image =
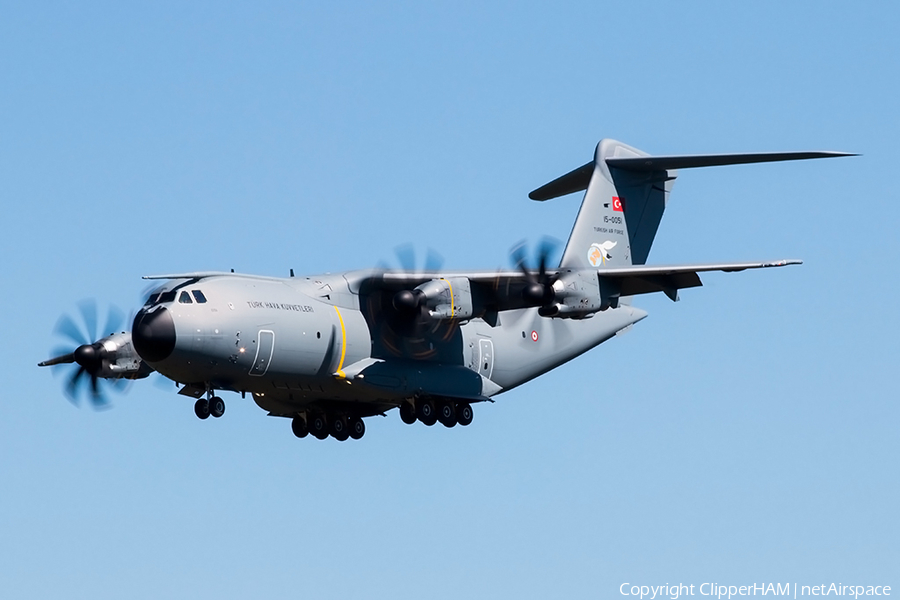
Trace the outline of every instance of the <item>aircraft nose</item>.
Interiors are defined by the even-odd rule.
[[[175,348],[176,336],[174,322],[171,315],[165,307],[159,307],[154,310],[149,311],[142,309],[135,317],[132,330],[132,340],[135,349],[142,359],[148,362],[159,362],[167,358]]]

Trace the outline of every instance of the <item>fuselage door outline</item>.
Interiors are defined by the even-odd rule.
[[[490,379],[492,375],[494,360],[493,341],[488,338],[481,338],[479,341],[479,358],[478,373],[488,379]]]
[[[263,376],[269,368],[274,351],[274,331],[270,330],[260,330],[258,334],[256,356],[249,374],[253,376]]]

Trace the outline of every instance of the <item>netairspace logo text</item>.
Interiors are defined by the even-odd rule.
[[[653,600],[657,598],[676,600],[681,597],[695,595],[726,599],[744,596],[786,596],[794,598],[802,596],[840,596],[856,598],[868,596],[891,596],[891,587],[882,585],[874,586],[834,584],[802,585],[794,583],[768,583],[737,586],[714,583],[692,584],[669,584],[654,586],[633,584],[626,582],[619,587],[620,594],[624,596],[634,596],[643,599]]]

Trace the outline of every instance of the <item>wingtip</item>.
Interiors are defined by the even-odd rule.
[[[778,267],[793,265],[799,265],[803,264],[803,261],[799,259],[785,259],[766,264],[765,266]]]

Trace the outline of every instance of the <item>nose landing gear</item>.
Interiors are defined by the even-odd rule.
[[[206,419],[210,416],[209,405],[208,400],[202,398],[197,400],[194,406],[194,410],[197,417],[201,419],[201,420]]]
[[[210,415],[216,418],[223,416],[225,409],[225,403],[220,397],[214,396],[209,401],[209,409]]]
[[[212,390],[207,392],[207,398],[201,398],[197,400],[194,406],[194,411],[197,417],[203,420],[211,416],[218,418],[224,415],[225,409],[225,404],[223,399],[212,394]]]

